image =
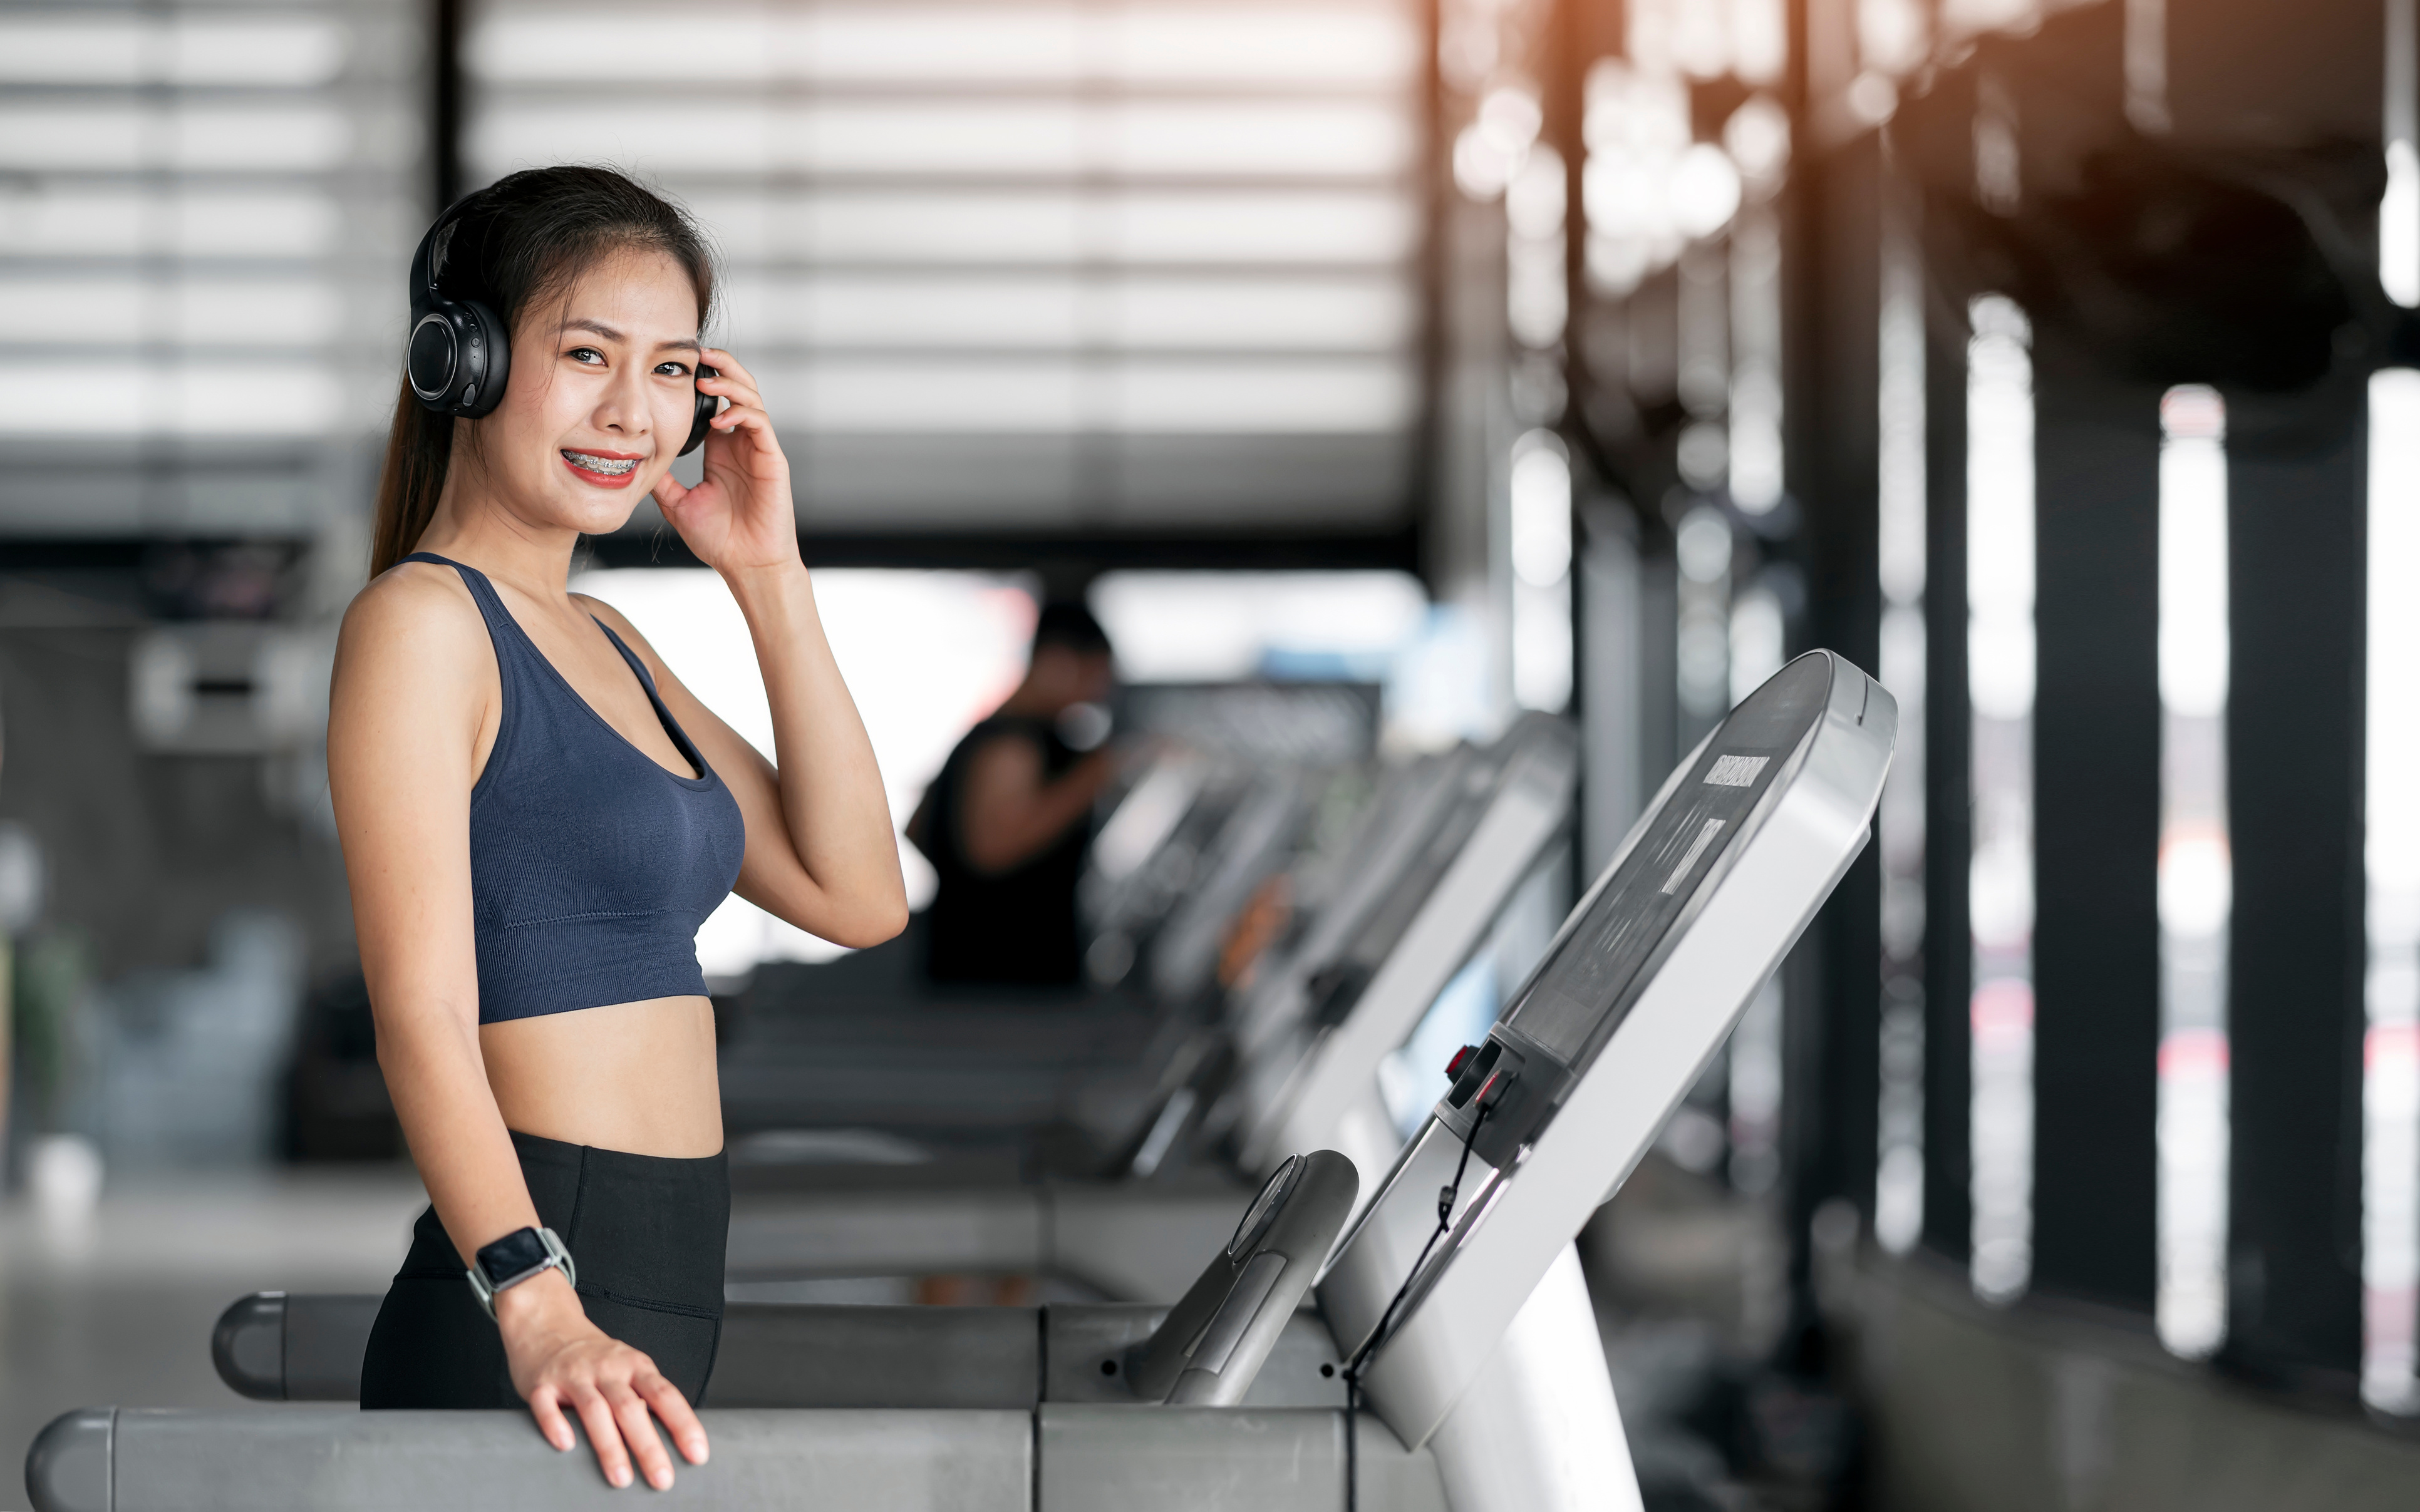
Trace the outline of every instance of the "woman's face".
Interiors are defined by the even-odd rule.
[[[688,437],[692,423],[700,314],[691,284],[676,261],[659,252],[627,252],[605,257],[579,275],[561,296],[532,300],[513,332],[511,369],[504,401],[485,421],[474,456],[489,490],[527,524],[599,533],[618,529],[664,474]]]

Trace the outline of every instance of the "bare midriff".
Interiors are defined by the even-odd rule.
[[[710,1157],[723,1147],[712,1006],[704,995],[650,999],[482,1025],[480,1039],[488,1078],[506,1127],[524,1134],[597,1148],[667,1158]]]

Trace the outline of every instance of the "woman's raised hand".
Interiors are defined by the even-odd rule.
[[[717,376],[698,378],[699,391],[727,399],[729,405],[712,420],[704,448],[705,474],[698,486],[685,488],[667,473],[653,491],[661,512],[700,561],[729,577],[757,568],[794,565],[799,558],[789,467],[775,437],[753,377],[725,349],[702,348],[698,360],[702,367],[717,368]]]
[[[566,1408],[579,1416],[608,1483],[618,1489],[631,1485],[633,1458],[649,1485],[659,1490],[673,1486],[673,1465],[650,1417],[660,1419],[686,1460],[702,1465],[709,1456],[706,1436],[691,1407],[644,1353],[607,1335],[586,1318],[572,1288],[558,1272],[550,1272],[495,1297],[514,1389],[526,1400],[543,1436],[556,1450],[570,1451],[577,1442],[566,1415]]]

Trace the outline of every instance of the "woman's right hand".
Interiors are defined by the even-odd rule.
[[[527,1403],[545,1439],[558,1450],[569,1451],[576,1442],[564,1408],[578,1413],[608,1482],[617,1489],[631,1484],[633,1456],[649,1484],[660,1491],[673,1486],[673,1466],[649,1416],[659,1417],[685,1458],[694,1465],[706,1462],[707,1439],[691,1407],[646,1354],[607,1335],[587,1319],[570,1284],[559,1271],[551,1271],[499,1294],[495,1300],[513,1385]]]

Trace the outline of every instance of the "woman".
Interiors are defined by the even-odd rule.
[[[728,1204],[711,1012],[693,951],[696,925],[732,889],[814,934],[861,948],[894,935],[908,913],[891,824],[872,748],[822,632],[797,544],[788,469],[750,374],[730,353],[699,346],[712,299],[711,255],[682,212],[610,170],[558,168],[514,174],[441,217],[415,263],[415,339],[380,481],[371,581],[346,614],[332,692],[330,772],[384,1074],[431,1203],[379,1316],[363,1368],[364,1407],[504,1407],[525,1401],[549,1443],[568,1451],[576,1413],[610,1482],[673,1482],[651,1412],[692,1464],[708,1451],[693,1412],[719,1339]],[[618,529],[650,491],[694,554],[721,574],[748,618],[773,713],[779,765],[769,764],[689,693],[625,618],[566,587],[576,539]],[[459,393],[418,396],[428,308],[491,320],[485,374],[504,379],[484,416]],[[703,422],[705,478],[684,488],[667,470]]]

